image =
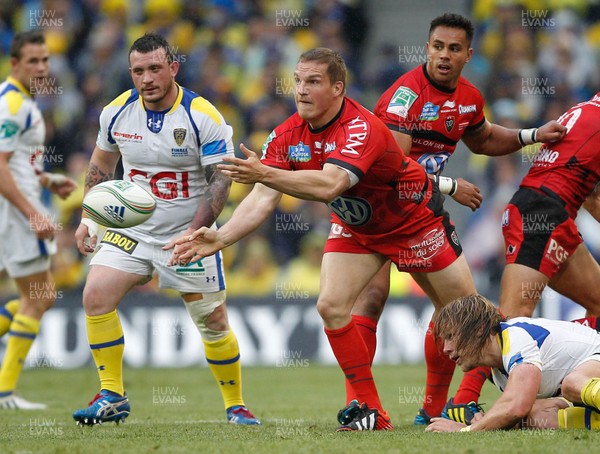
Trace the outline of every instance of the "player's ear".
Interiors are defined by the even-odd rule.
[[[335,96],[339,96],[343,94],[344,90],[344,83],[341,81],[337,81],[334,85],[334,94]]]

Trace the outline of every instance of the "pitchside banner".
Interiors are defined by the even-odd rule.
[[[316,300],[300,294],[298,299],[293,299],[288,295],[275,294],[268,298],[260,299],[229,298],[228,303],[229,319],[239,341],[243,364],[282,367],[305,367],[310,363],[336,363],[323,331],[323,325],[315,306]],[[120,304],[119,313],[125,336],[124,363],[130,366],[177,367],[206,365],[200,335],[188,315],[180,299],[159,294],[133,292]],[[26,360],[26,367],[78,368],[92,363],[86,335],[84,312],[81,306],[81,292],[59,292],[55,307],[44,315],[40,332]],[[389,300],[379,325],[376,362],[383,364],[413,363],[422,361],[424,334],[434,308],[429,301],[416,298],[399,300]],[[0,357],[2,357],[7,335],[0,342]]]
[[[323,331],[323,325],[315,307],[316,300],[300,292],[294,293],[279,291],[267,298],[255,299],[229,298],[228,303],[229,317],[239,342],[243,365],[286,367],[306,367],[311,363],[334,364],[335,360]],[[120,305],[119,312],[124,331],[125,341],[124,363],[133,367],[165,367],[206,366],[201,339],[179,298],[152,293],[132,292]],[[54,308],[44,315],[40,332],[26,360],[26,367],[76,368],[92,364],[86,333],[84,313],[81,304],[81,291],[65,292],[60,291]],[[434,308],[426,298],[389,299],[379,324],[376,364],[418,363],[423,361],[423,345],[425,333]],[[548,289],[544,293],[544,300],[535,315],[550,318],[567,320],[582,317],[584,310]],[[6,335],[0,341],[0,359],[4,355]]]

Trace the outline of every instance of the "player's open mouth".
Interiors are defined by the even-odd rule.
[[[440,64],[439,66],[438,64],[438,70],[443,73],[448,73],[451,69],[452,68],[448,65],[444,64]]]

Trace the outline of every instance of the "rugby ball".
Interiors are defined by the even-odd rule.
[[[91,219],[101,225],[112,228],[124,228],[138,225],[148,220],[152,215],[156,207],[156,201],[153,195],[141,187],[131,182],[123,180],[113,180],[101,183],[93,187],[85,196],[82,205],[83,212]]]

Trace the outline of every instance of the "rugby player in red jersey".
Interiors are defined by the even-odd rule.
[[[392,132],[397,143],[406,154],[423,166],[430,177],[437,180],[442,193],[450,195],[458,202],[476,211],[483,199],[478,187],[461,178],[454,180],[441,176],[445,163],[453,153],[459,140],[463,141],[473,153],[494,156],[504,155],[517,151],[525,144],[560,139],[565,128],[553,121],[538,129],[519,130],[505,128],[487,121],[483,112],[484,101],[480,91],[460,74],[472,55],[473,26],[469,20],[457,14],[444,14],[431,21],[427,45],[427,62],[403,75],[380,97],[374,111]],[[439,309],[454,298],[450,292],[427,293],[434,305],[435,311],[425,337],[425,356],[427,367],[427,377],[423,405],[415,419],[415,424],[428,424],[431,417],[444,415],[466,423],[480,409],[476,403],[489,369],[480,368],[466,373],[456,395],[450,401],[446,402],[455,364],[437,347],[433,334],[433,322]],[[390,265],[389,261],[372,280],[361,294],[353,310],[353,317],[369,350],[372,361],[376,348],[376,328],[389,293]],[[348,406],[339,413],[340,418],[356,409],[351,387],[346,383],[346,401]],[[422,288],[427,286],[422,277],[416,277]],[[471,280],[471,293],[475,287]]]
[[[600,267],[585,245],[575,223],[578,211],[582,205],[596,220],[600,222],[600,191],[597,186],[600,180],[600,92],[588,101],[573,106],[557,120],[566,127],[567,132],[563,139],[554,143],[545,143],[534,157],[530,170],[511,199],[502,217],[502,229],[505,241],[506,266],[502,275],[500,298],[500,310],[506,317],[531,316],[546,285],[584,307],[589,315],[600,316]],[[595,322],[595,317],[587,321]]]
[[[429,295],[445,294],[444,302],[475,292],[473,281],[453,226],[443,208],[443,199],[436,182],[428,178],[424,168],[404,154],[383,122],[362,106],[345,96],[346,68],[338,52],[318,47],[301,55],[294,74],[297,112],[272,132],[265,142],[261,161],[247,147],[241,147],[247,159],[225,158],[219,169],[236,181],[255,185],[251,192],[238,206],[229,221],[215,232],[200,229],[178,242],[170,263],[185,263],[211,254],[238,241],[258,227],[273,212],[283,193],[304,199],[323,201],[333,210],[331,233],[326,243],[321,272],[321,288],[317,304],[333,352],[359,402],[351,420],[340,426],[337,430],[388,430],[392,428],[389,417],[382,407],[371,371],[370,353],[351,315],[352,308],[360,292],[385,263],[391,259],[403,271],[410,273]]]

